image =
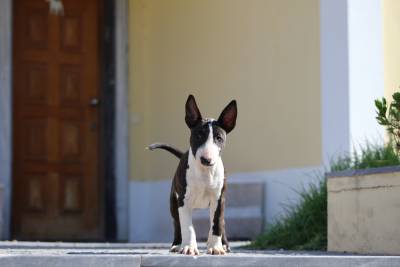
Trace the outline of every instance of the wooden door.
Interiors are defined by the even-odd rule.
[[[103,238],[104,229],[102,196],[99,175],[99,115],[100,111],[96,101],[99,97],[99,24],[100,5],[97,0],[62,0],[64,7],[64,15],[54,15],[49,12],[49,3],[44,0],[14,0],[13,47],[13,80],[14,84],[13,105],[14,109],[13,126],[14,161],[13,166],[13,193],[12,230],[14,238],[25,240],[90,240]]]

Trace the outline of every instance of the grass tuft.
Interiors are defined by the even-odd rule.
[[[319,186],[312,184],[307,191],[300,192],[300,204],[292,206],[289,210],[288,213],[274,224],[269,226],[267,231],[256,238],[250,245],[251,248],[266,249],[277,249],[281,248],[285,249],[302,250],[312,250],[325,249],[327,241],[326,239],[327,213],[327,196],[325,180],[322,180]]]
[[[347,155],[343,157],[338,158],[335,162],[332,163],[330,171],[333,172],[345,170],[350,169],[363,169],[380,167],[400,165],[400,159],[393,145],[388,144],[381,146],[368,143],[364,147],[360,147],[358,152],[354,152],[352,156]]]

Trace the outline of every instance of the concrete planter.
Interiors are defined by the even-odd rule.
[[[383,254],[400,255],[400,166],[394,167],[387,167],[362,170],[355,170],[332,173],[328,174],[327,184],[328,194],[328,250],[331,251],[376,254]]]

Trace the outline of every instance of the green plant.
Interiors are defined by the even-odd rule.
[[[287,213],[274,223],[267,226],[267,230],[252,241],[248,248],[261,249],[279,249],[304,250],[325,250],[327,245],[327,190],[326,179],[324,175],[320,174],[320,183],[310,185],[308,190],[304,190],[300,193],[300,200],[298,204],[289,206]],[[346,155],[332,162],[329,172],[340,171],[350,169],[362,169],[396,165],[400,165],[400,159],[393,146],[389,144],[382,146],[367,144],[352,155]]]
[[[377,109],[377,114],[376,118],[379,124],[384,126],[391,137],[394,141],[398,150],[400,147],[400,92],[397,92],[392,95],[393,100],[388,106],[385,98],[375,100],[375,105]]]
[[[300,192],[301,204],[290,207],[287,214],[275,223],[269,226],[267,231],[259,236],[250,244],[249,248],[266,249],[275,249],[312,250],[317,250],[326,249],[327,239],[326,241],[327,221],[327,199],[326,182],[324,178],[319,185],[311,185],[308,191]]]
[[[400,159],[398,154],[393,145],[390,142],[384,145],[375,145],[368,143],[362,147],[359,148],[357,152],[355,148],[353,155],[348,155],[343,157],[339,157],[336,161],[332,163],[330,171],[333,172],[340,171],[348,169],[363,169],[380,167],[389,166],[400,165]]]

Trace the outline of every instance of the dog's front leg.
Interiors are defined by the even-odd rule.
[[[187,206],[187,204],[186,204],[178,209],[181,226],[182,241],[181,252],[182,254],[193,255],[198,255],[199,253],[197,246],[195,230],[192,221],[192,208]]]
[[[222,244],[222,234],[224,230],[224,197],[222,193],[218,200],[213,198],[210,203],[210,227],[208,239],[207,244],[207,254],[220,255],[226,254]]]

